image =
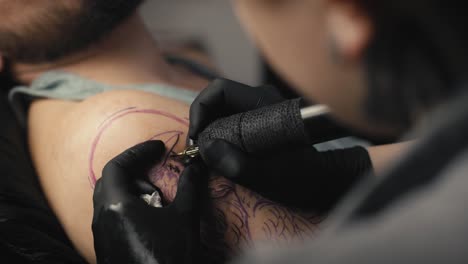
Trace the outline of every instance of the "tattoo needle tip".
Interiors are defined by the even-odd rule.
[[[173,158],[178,157],[185,157],[194,158],[198,156],[199,154],[199,150],[198,146],[194,145],[193,145],[184,150],[183,152],[171,154],[171,156],[169,156]]]

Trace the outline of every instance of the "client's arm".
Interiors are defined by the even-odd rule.
[[[164,141],[169,149],[174,152],[180,151],[184,148],[188,122],[188,106],[165,98],[137,91],[114,91],[92,97],[80,103],[47,100],[35,102],[30,109],[29,125],[30,147],[35,165],[40,177],[40,181],[50,204],[77,249],[91,262],[95,261],[92,235],[91,230],[93,186],[104,166],[109,160],[126,149],[138,143],[152,139],[159,139]],[[211,252],[212,257],[222,257],[234,253],[243,246],[251,246],[257,241],[264,240],[290,243],[295,238],[299,239],[311,235],[316,228],[317,218],[306,214],[301,214],[267,200],[222,178],[213,178],[210,183],[209,205],[203,215],[202,228],[202,236],[205,242],[203,247]],[[176,182],[183,167],[172,159],[168,158],[152,170],[149,176],[150,180],[162,190],[166,200],[170,202],[176,192]]]
[[[276,242],[279,246],[309,237],[313,234],[320,219],[316,215],[303,213],[280,205],[262,197],[257,194],[222,177],[212,177],[209,182],[208,195],[209,199],[202,214],[201,233],[205,254],[207,250],[211,259],[220,260],[235,254],[244,247],[251,247],[262,241]],[[164,164],[156,166],[149,175],[151,182],[161,188],[166,203],[172,201],[176,194],[176,189],[179,173],[184,168],[177,161],[169,160]]]
[[[263,241],[271,243],[275,243],[280,246],[297,241],[301,241],[306,238],[310,238],[316,229],[320,220],[316,215],[312,214],[301,213],[292,209],[280,205],[262,197],[255,193],[250,191],[223,178],[213,178],[210,184],[211,195],[213,207],[212,208],[213,212],[202,222],[202,227],[206,227],[206,237],[207,243],[213,250],[212,252],[222,256],[235,254],[244,247],[252,247]],[[222,239],[213,239],[213,235],[222,235]],[[218,245],[218,249],[213,247]],[[215,217],[210,218],[211,214]]]

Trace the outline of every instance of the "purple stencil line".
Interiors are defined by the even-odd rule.
[[[172,130],[174,131],[168,131],[157,134],[148,139],[148,141],[157,139],[158,137],[169,134],[177,134],[175,135],[180,134],[178,135],[183,134],[183,132],[176,130]],[[172,138],[174,137],[173,135]]]
[[[171,131],[160,133],[148,139],[148,141],[158,139],[158,137],[169,134],[174,134],[164,142],[166,145],[167,147],[167,143],[171,141],[172,139],[176,138],[175,142],[174,143],[166,154],[165,158],[162,165],[166,165],[167,162],[171,155],[172,154],[174,153],[174,150],[179,141],[180,137],[183,133],[184,132],[180,131],[174,130],[175,131]]]
[[[189,123],[187,121],[172,114],[163,111],[150,109],[138,109],[135,107],[130,107],[120,110],[109,117],[102,123],[97,134],[92,143],[88,163],[89,169],[89,173],[88,177],[91,188],[95,189],[94,188],[96,181],[96,177],[95,173],[93,169],[94,163],[95,152],[104,132],[117,120],[128,115],[133,114],[149,114],[161,116],[171,119],[188,127]],[[170,132],[165,132],[162,134],[169,133]],[[157,135],[153,137],[154,139]]]
[[[125,111],[131,110],[132,109],[136,109],[136,107],[129,107],[124,109],[123,109],[116,112],[107,117],[99,126],[98,128],[100,128],[111,118]]]

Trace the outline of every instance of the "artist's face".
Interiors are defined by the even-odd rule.
[[[369,126],[362,106],[366,96],[365,81],[362,73],[361,58],[362,52],[368,40],[371,30],[368,22],[355,7],[347,4],[352,1],[330,0],[233,0],[239,18],[276,70],[305,96],[313,101],[329,105],[339,119],[362,129],[376,131]]]
[[[0,16],[2,20],[0,24],[0,54],[11,59],[16,62],[33,63],[49,62],[85,48],[95,42],[134,12],[136,7],[144,0],[34,0],[0,0]]]

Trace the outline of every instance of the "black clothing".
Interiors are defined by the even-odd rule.
[[[85,263],[83,259],[75,252],[55,216],[48,206],[39,184],[28,153],[24,130],[18,124],[7,102],[6,91],[0,93],[0,120],[2,124],[0,128],[0,255],[3,263]]]

